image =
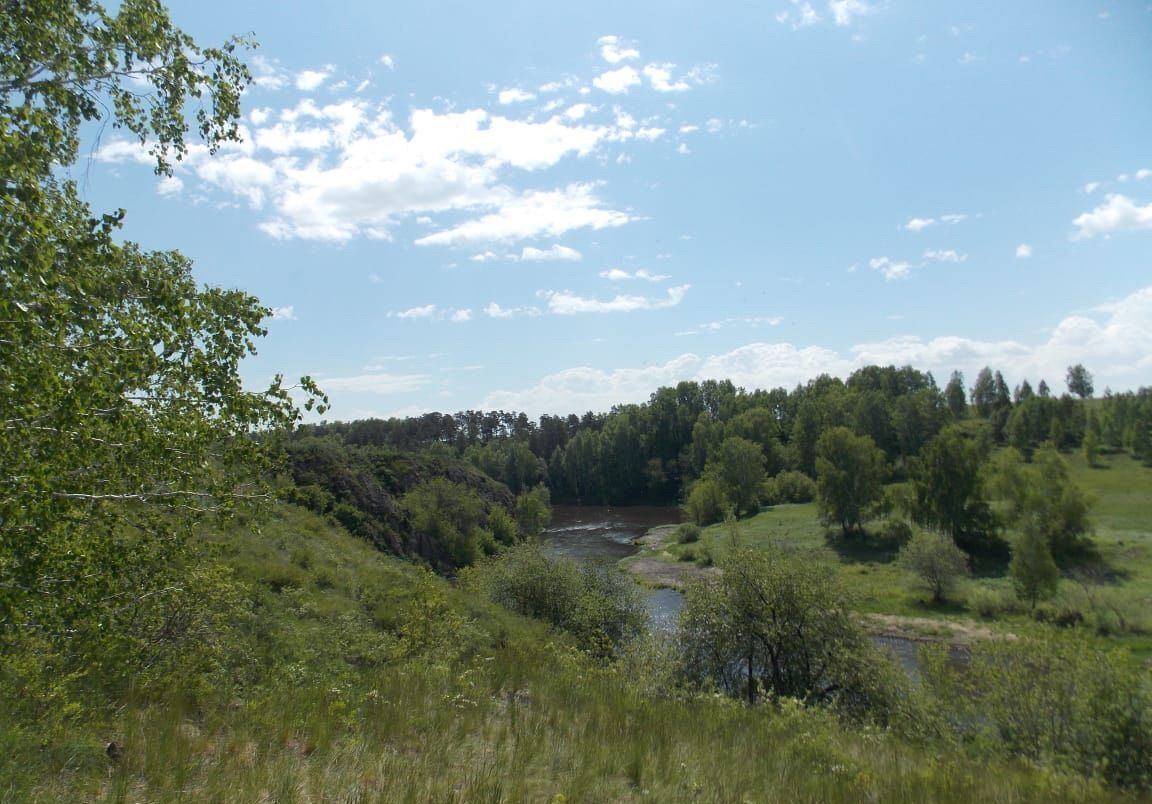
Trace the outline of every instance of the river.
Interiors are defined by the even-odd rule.
[[[545,533],[545,543],[556,555],[613,568],[618,561],[639,552],[634,541],[653,527],[679,523],[682,518],[678,508],[669,506],[602,507],[598,506],[554,506],[551,526]],[[676,629],[684,598],[680,592],[670,589],[645,589],[645,600],[653,630],[670,633]]]
[[[556,555],[609,567],[640,550],[633,542],[653,527],[679,523],[682,519],[679,508],[650,506],[608,507],[593,506],[554,506],[552,524],[545,533],[545,543]],[[684,600],[683,593],[670,589],[645,589],[645,598],[653,630],[666,633],[675,632]],[[892,636],[874,636],[872,641],[892,654],[904,670],[914,677],[918,677],[917,656],[918,643],[913,640]]]

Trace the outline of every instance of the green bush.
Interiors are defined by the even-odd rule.
[[[688,544],[697,542],[700,538],[701,530],[700,526],[694,523],[683,523],[676,529],[677,542],[681,544]]]
[[[944,703],[957,733],[1008,753],[1062,769],[1101,778],[1107,783],[1139,791],[1152,791],[1152,686],[1146,674],[1136,670],[1129,657],[1097,646],[1081,636],[1055,632],[1012,640],[983,640],[970,647],[970,659],[964,670],[954,667],[942,649],[923,652],[924,679]]]
[[[647,613],[637,585],[630,579],[618,573],[551,556],[537,545],[525,543],[510,548],[493,558],[481,562],[462,576],[465,586],[478,589],[495,602],[515,612],[543,620],[559,629],[573,634],[581,648],[596,656],[609,656],[640,634],[647,625]]]
[[[816,482],[803,472],[792,470],[782,472],[771,478],[765,483],[764,490],[765,504],[770,505],[804,503],[810,502],[816,498]]]
[[[685,512],[692,522],[700,526],[704,526],[721,521],[732,505],[719,482],[710,478],[702,478],[693,484],[684,505]]]

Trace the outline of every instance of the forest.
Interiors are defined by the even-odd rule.
[[[366,801],[1121,800],[1152,793],[1152,535],[1152,389],[1097,394],[1088,367],[1069,365],[1059,396],[1043,377],[1011,389],[993,366],[944,384],[914,367],[865,366],[843,379],[822,375],[792,389],[742,389],[725,380],[684,382],[608,412],[539,417],[497,410],[302,425],[305,414],[326,415],[328,400],[312,377],[246,384],[240,369],[266,335],[270,309],[248,293],[198,283],[181,253],[149,250],[118,236],[126,213],[94,211],[67,170],[79,162],[85,125],[112,124],[141,139],[162,176],[195,145],[213,152],[236,140],[251,40],[201,47],[153,0],[118,4],[17,2],[0,20],[0,800],[9,801]],[[674,568],[685,599],[674,633],[652,629],[640,573],[559,558],[545,540],[555,505],[663,505],[676,523],[645,535],[651,560]],[[877,642],[895,632],[917,652],[904,669]]]

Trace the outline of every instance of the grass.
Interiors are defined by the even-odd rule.
[[[1091,514],[1099,560],[1095,565],[1098,583],[1083,584],[1065,576],[1055,599],[1040,612],[1076,611],[1130,648],[1139,659],[1152,658],[1152,471],[1124,453],[1103,455],[1090,467],[1081,452],[1064,453],[1071,479],[1096,500]],[[774,506],[739,522],[739,541],[754,548],[774,543],[812,552],[816,557],[834,563],[859,612],[940,621],[965,621],[981,617],[981,609],[987,611],[991,599],[994,616],[1006,630],[1027,624],[1032,618],[1015,604],[1005,562],[984,569],[976,576],[962,583],[951,601],[935,605],[927,601],[928,594],[910,588],[908,575],[895,562],[898,545],[879,534],[845,540],[818,522],[816,503]],[[731,543],[731,535],[723,523],[705,529],[697,545],[666,545],[667,560],[678,561],[685,550],[721,556]],[[922,622],[910,622],[910,636],[922,636],[931,628]],[[882,523],[870,523],[875,532]]]
[[[1043,801],[1109,799],[1111,794],[1086,781],[1009,760],[977,760],[953,745],[913,745],[888,732],[845,728],[828,714],[789,704],[749,708],[725,698],[686,695],[649,673],[644,658],[608,665],[594,662],[540,624],[502,612],[411,566],[383,556],[324,520],[284,505],[268,518],[213,536],[249,591],[251,610],[238,627],[237,657],[213,694],[127,702],[118,710],[45,734],[37,723],[0,716],[0,800],[19,802],[92,801],[354,802],[677,801]],[[800,508],[790,509],[797,539],[812,532]],[[114,740],[124,748],[120,760],[106,758],[103,746]],[[748,538],[766,538],[771,528],[750,528]]]

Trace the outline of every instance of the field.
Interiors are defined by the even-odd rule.
[[[1027,626],[1036,616],[1015,602],[1005,562],[993,563],[966,579],[948,602],[933,606],[927,594],[912,588],[909,575],[895,563],[900,544],[884,537],[882,522],[871,522],[868,537],[844,540],[819,522],[815,503],[776,506],[738,523],[738,541],[745,546],[762,547],[773,544],[811,551],[822,559],[833,562],[858,611],[871,616],[870,622],[879,630],[904,632],[907,636],[952,638],[987,631],[989,627],[1011,630]],[[1054,599],[1038,607],[1040,618],[1079,617],[1101,635],[1121,640],[1141,659],[1152,657],[1152,471],[1125,454],[1103,455],[1091,467],[1080,453],[1065,454],[1072,480],[1096,500],[1091,512],[1098,557],[1079,572],[1066,574]],[[677,545],[673,539],[642,558],[687,566],[707,556],[716,561],[731,546],[733,535],[724,524],[706,527],[698,543]]]

